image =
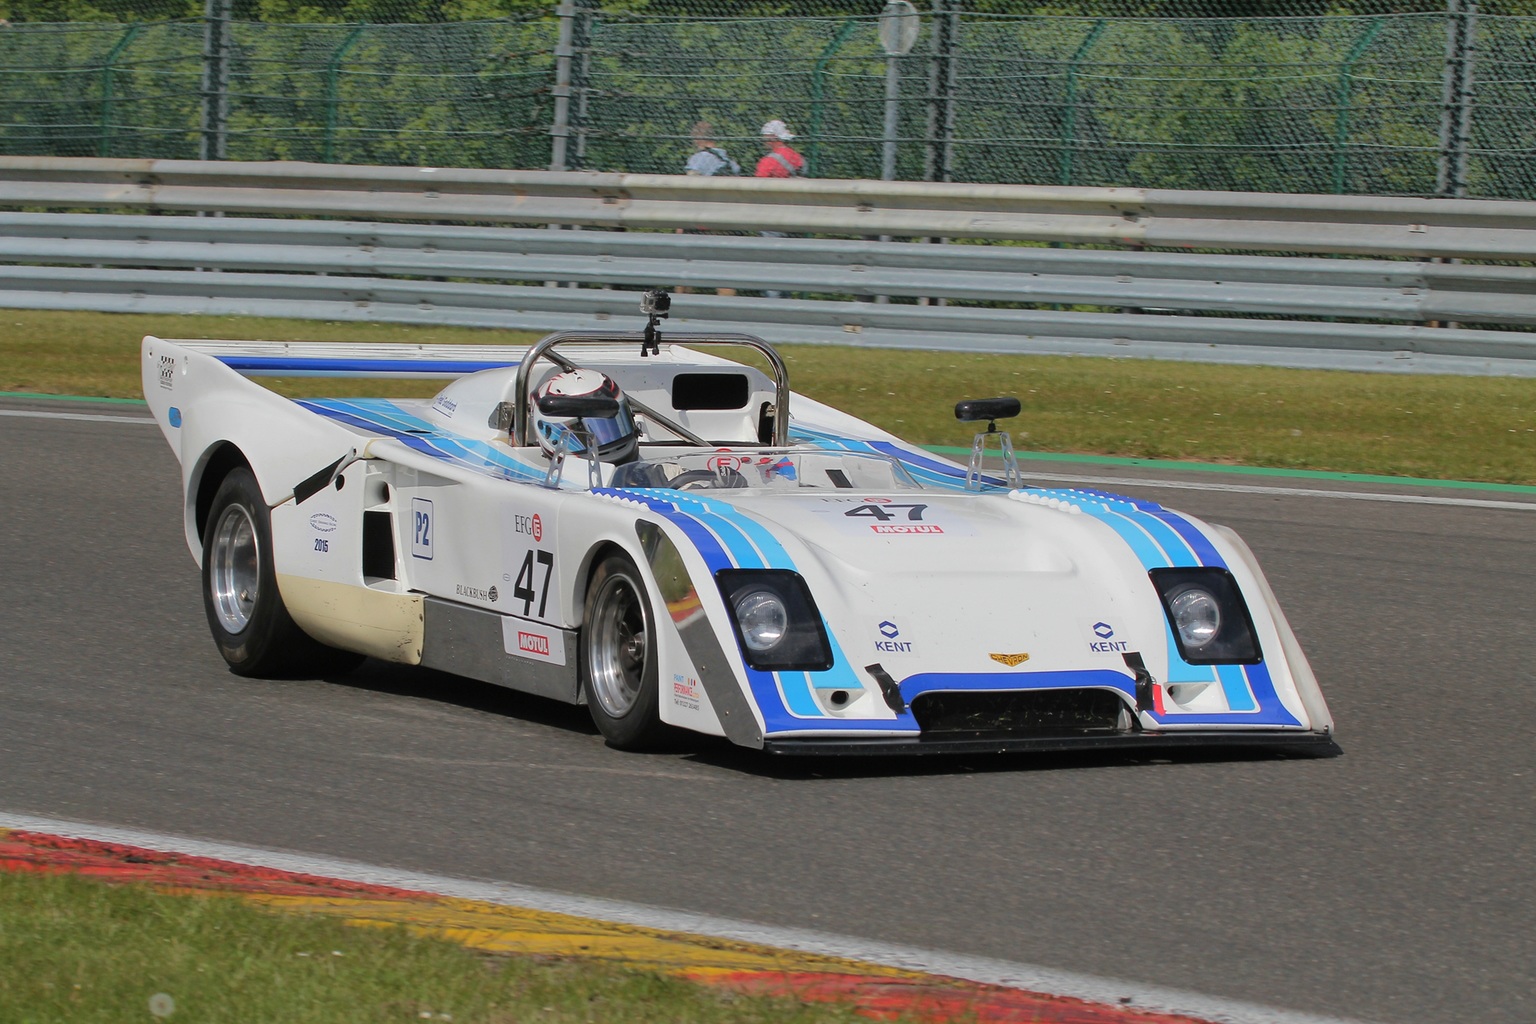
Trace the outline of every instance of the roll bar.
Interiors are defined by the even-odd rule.
[[[532,445],[528,404],[532,366],[541,358],[546,358],[564,370],[576,369],[578,365],[554,349],[558,346],[611,345],[642,342],[645,336],[640,332],[596,332],[564,331],[547,336],[530,348],[518,367],[515,381],[512,438],[514,444],[521,447]],[[665,344],[680,344],[692,347],[743,347],[756,350],[768,360],[775,378],[775,398],[773,447],[788,446],[788,370],[781,357],[767,342],[753,335],[735,334],[667,332]],[[694,444],[708,447],[711,443],[630,396],[629,401],[634,409]]]

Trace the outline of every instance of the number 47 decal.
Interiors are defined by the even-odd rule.
[[[513,592],[513,600],[520,599],[524,602],[523,615],[528,616],[533,602],[536,598],[539,602],[537,617],[544,618],[554,557],[550,551],[530,549],[527,553],[514,583]],[[542,581],[535,590],[535,561],[544,568]]]
[[[923,511],[929,506],[921,504],[886,503],[884,504],[864,504],[851,508],[843,514],[848,517],[870,517],[883,523],[898,517],[892,514],[892,510],[907,509],[906,521],[923,521]]]

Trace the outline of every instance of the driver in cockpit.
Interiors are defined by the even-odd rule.
[[[588,442],[594,446],[598,460],[611,464],[621,464],[633,460],[637,454],[639,431],[627,400],[615,381],[606,374],[590,368],[578,368],[558,373],[546,379],[531,395],[529,413],[532,430],[545,454],[552,457],[560,448],[572,454],[586,454]],[[541,408],[541,399],[552,396],[575,398],[603,398],[615,400],[616,405],[611,414],[597,415],[562,416],[546,414]]]

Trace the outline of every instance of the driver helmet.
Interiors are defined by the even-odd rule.
[[[572,453],[585,453],[586,439],[590,438],[596,447],[597,458],[603,462],[620,463],[632,458],[637,449],[638,431],[627,400],[614,380],[598,370],[578,368],[551,375],[536,389],[530,400],[530,422],[541,449],[550,456],[563,444]],[[579,397],[609,397],[617,400],[618,408],[614,415],[607,417],[586,416],[578,417],[548,416],[540,410],[540,399],[548,395]]]

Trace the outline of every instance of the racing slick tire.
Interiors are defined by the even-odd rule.
[[[278,589],[272,556],[269,512],[253,474],[242,466],[225,475],[214,496],[203,537],[202,591],[205,611],[214,641],[232,672],[245,677],[284,677],[300,675],[334,675],[349,671],[362,662],[364,656],[325,646],[304,633],[287,612]]]
[[[579,669],[583,695],[597,728],[611,746],[626,750],[653,749],[663,745],[678,732],[660,721],[658,706],[658,656],[654,642],[654,614],[644,583],[631,558],[617,552],[604,558],[592,573],[586,593],[582,633],[579,644]]]

